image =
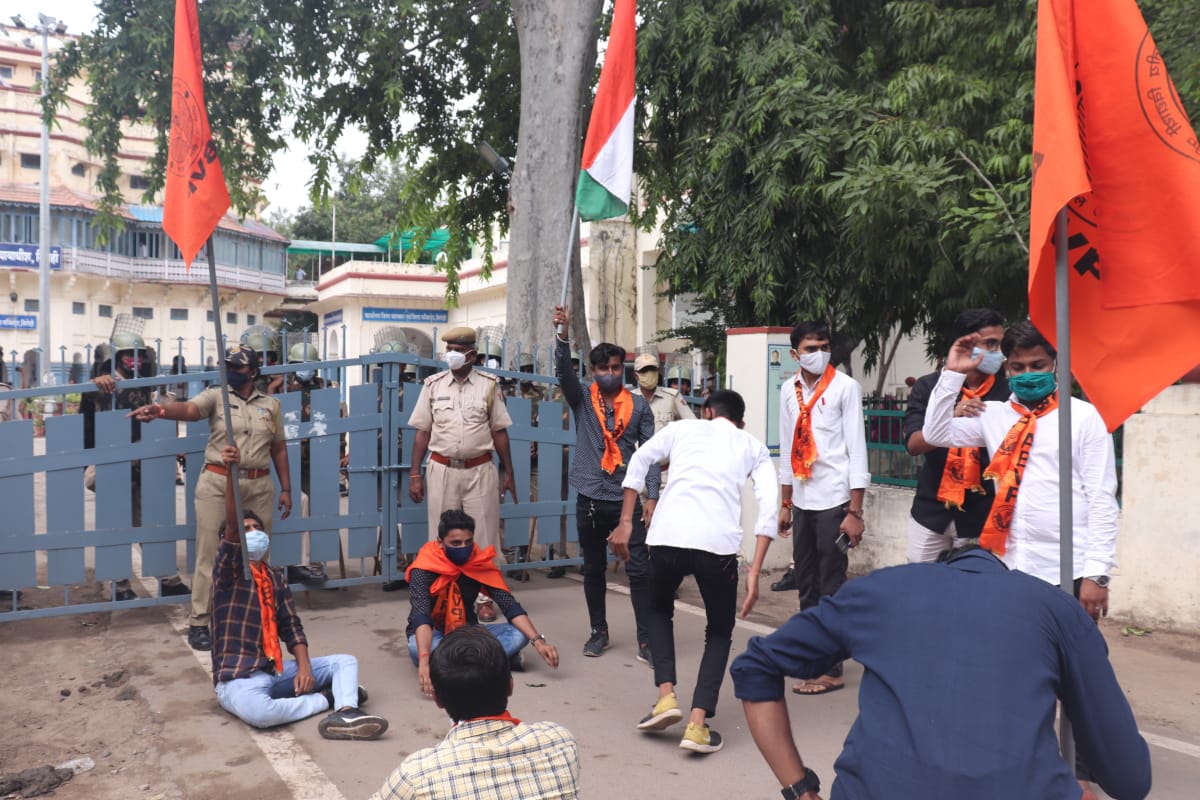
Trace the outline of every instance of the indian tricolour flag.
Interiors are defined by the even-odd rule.
[[[627,211],[632,190],[636,41],[635,0],[615,0],[612,28],[586,137],[575,203],[583,220],[600,220],[622,215]]]

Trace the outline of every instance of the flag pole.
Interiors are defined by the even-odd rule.
[[[224,341],[217,284],[216,267],[213,237],[210,233],[206,243],[209,278],[209,285],[215,331],[216,343],[220,357],[218,361],[218,369],[221,397],[221,406],[223,411],[227,445],[235,446],[229,399],[228,377],[224,365]],[[249,564],[244,527],[244,516],[240,488],[240,463],[234,470],[232,486],[238,534],[243,556],[243,565],[244,575],[247,581],[253,580]]]
[[[1073,535],[1073,466],[1071,397],[1072,393],[1068,241],[1068,213],[1065,207],[1059,210],[1056,220],[1055,320],[1057,336],[1057,382],[1059,398],[1058,415],[1060,560],[1060,585],[1062,590],[1074,596]],[[1060,748],[1062,756],[1074,772],[1075,762],[1073,731],[1064,710],[1060,715]]]
[[[572,220],[567,244],[563,275],[560,305],[566,310],[570,271],[574,249],[578,241],[578,230],[580,223],[580,217],[578,203],[573,208]],[[558,325],[557,330],[558,338],[563,338],[566,333],[564,326]]]

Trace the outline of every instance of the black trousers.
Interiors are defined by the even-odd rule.
[[[582,569],[585,597],[592,629],[607,631],[606,604],[606,573],[608,562],[608,538],[620,521],[622,502],[598,500],[579,495],[577,499],[576,519],[578,539],[583,561]],[[638,643],[645,644],[650,640],[646,623],[649,601],[649,557],[646,543],[646,528],[641,519],[642,510],[640,499],[634,508],[633,529],[629,544],[630,558],[625,567],[629,582]]]
[[[651,582],[649,628],[655,685],[677,683],[673,629],[674,595],[684,577],[693,575],[705,605],[706,618],[705,641],[692,701],[691,708],[704,708],[707,717],[714,716],[720,688],[727,666],[735,620],[739,577],[737,555],[719,555],[704,550],[657,546],[650,548]]]
[[[793,512],[793,558],[801,611],[816,605],[822,597],[834,594],[845,582],[848,563],[848,557],[835,545],[840,533],[840,526],[846,514],[844,505],[833,508],[822,510],[807,510],[796,508]],[[839,664],[829,670],[828,675],[839,678],[843,667]]]

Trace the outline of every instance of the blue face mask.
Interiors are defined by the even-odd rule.
[[[595,376],[595,380],[601,392],[607,394],[612,394],[621,388],[622,384],[622,375],[619,373],[608,373],[606,374],[599,374]]]
[[[1004,363],[1005,359],[1001,351],[985,351],[977,347],[972,350],[972,358],[983,356],[982,360],[976,368],[981,372],[988,375],[992,375],[996,374]]]
[[[1027,406],[1038,404],[1056,390],[1056,375],[1052,372],[1026,372],[1008,377],[1008,384],[1017,399]]]
[[[313,378],[315,374],[315,370],[296,370],[295,375],[298,381],[306,383],[310,382]]]
[[[473,543],[469,545],[456,547],[444,545],[444,550],[449,560],[456,565],[462,566],[469,561],[475,548]]]
[[[263,530],[246,530],[245,535],[247,552],[247,556],[253,561],[261,561],[265,556],[269,547],[269,537]]]

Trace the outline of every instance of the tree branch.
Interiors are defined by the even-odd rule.
[[[1006,202],[995,186],[977,165],[961,150],[956,150],[957,156],[972,168],[988,187],[998,200],[1012,228],[1014,236],[1023,250],[1028,254],[1029,248]]]

